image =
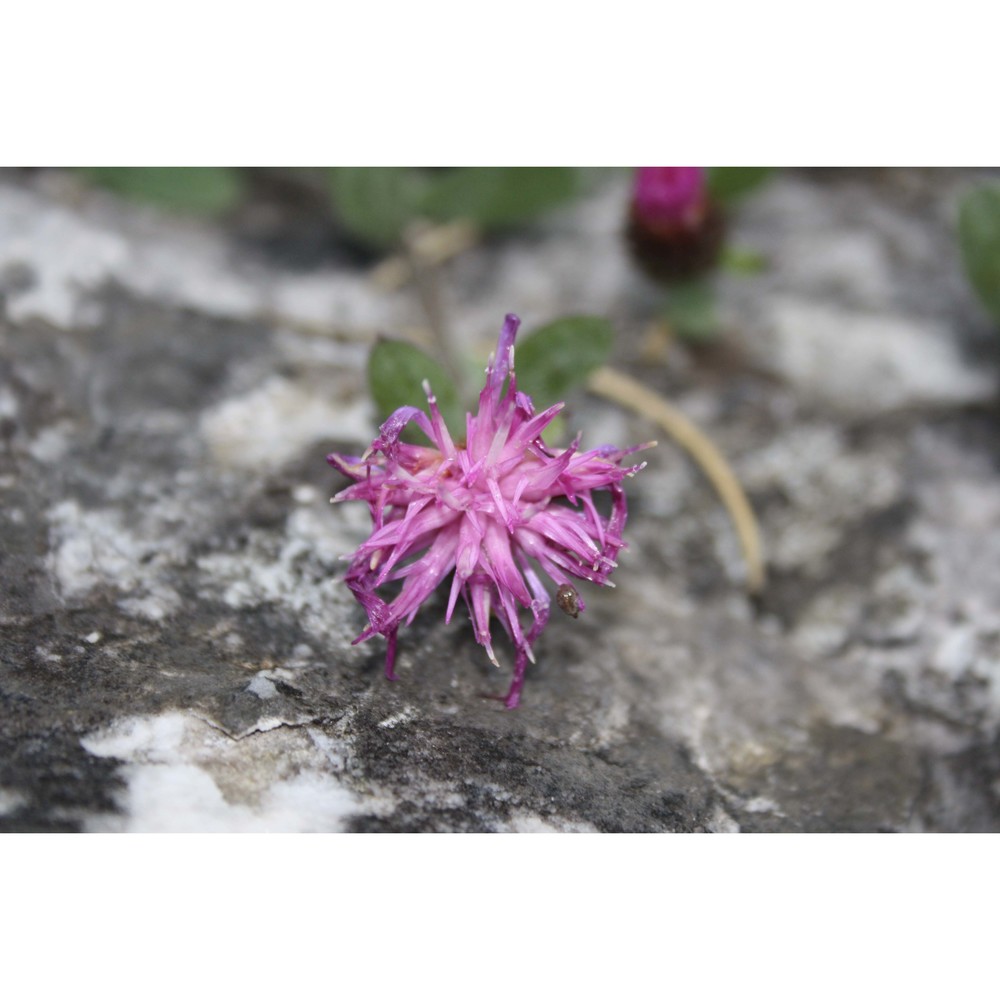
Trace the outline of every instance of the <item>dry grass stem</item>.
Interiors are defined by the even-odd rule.
[[[747,589],[752,594],[760,594],[765,582],[765,570],[759,526],[745,493],[732,469],[716,445],[678,409],[661,396],[625,374],[603,366],[591,376],[588,386],[592,392],[650,419],[662,428],[676,443],[687,451],[717,492],[734,524],[747,567]]]

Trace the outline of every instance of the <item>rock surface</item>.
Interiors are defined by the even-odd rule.
[[[527,231],[470,251],[442,271],[448,321],[470,346],[491,341],[505,312],[518,311],[529,328],[563,313],[596,312],[613,317],[621,336],[618,363],[666,394],[713,436],[734,463],[762,521],[771,574],[766,594],[754,605],[743,595],[741,558],[728,520],[694,467],[666,440],[630,486],[631,517],[616,590],[587,594],[588,611],[576,622],[558,615],[544,636],[517,712],[480,696],[507,690],[459,615],[446,627],[439,597],[400,636],[399,683],[383,680],[381,640],[350,646],[365,619],[340,581],[345,555],[366,535],[367,512],[326,502],[342,484],[323,461],[328,450],[364,448],[375,423],[360,377],[372,333],[419,328],[422,311],[412,289],[382,294],[349,259],[314,260],[307,271],[225,228],[172,220],[72,188],[60,174],[0,173],[0,830],[729,831],[998,830],[1000,819],[1000,340],[961,279],[952,232],[955,198],[976,178],[959,172],[784,173],[744,205],[733,239],[765,255],[762,275],[718,279],[725,345],[644,359],[644,332],[659,295],[631,269],[619,234],[626,178],[612,175],[587,198]],[[570,414],[591,444],[654,437],[648,423],[581,396]]]

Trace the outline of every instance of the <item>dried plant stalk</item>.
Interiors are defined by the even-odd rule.
[[[761,593],[765,582],[765,570],[759,525],[743,489],[729,464],[714,443],[678,409],[661,396],[622,372],[603,366],[590,377],[588,387],[592,392],[654,421],[679,445],[687,451],[717,492],[734,524],[747,567],[747,590],[754,595]]]

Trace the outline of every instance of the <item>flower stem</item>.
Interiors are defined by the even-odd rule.
[[[593,392],[654,421],[680,446],[687,451],[717,492],[732,520],[737,533],[747,567],[747,589],[752,595],[760,594],[765,582],[765,570],[759,526],[745,493],[731,467],[714,443],[681,412],[664,398],[625,374],[603,366],[591,376],[587,387]]]
[[[424,265],[430,267],[440,266],[474,246],[480,237],[477,231],[469,222],[458,221],[422,229],[411,239],[411,250],[418,255]],[[393,292],[406,285],[413,277],[413,270],[409,256],[404,253],[391,256],[380,263],[371,274],[373,282],[382,292]]]
[[[442,363],[456,388],[461,399],[465,397],[465,376],[457,360],[459,354],[445,317],[438,273],[435,262],[427,260],[421,252],[419,242],[421,229],[415,228],[404,236],[405,256],[411,270],[418,296],[434,339],[438,360]]]

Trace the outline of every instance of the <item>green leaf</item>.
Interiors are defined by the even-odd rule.
[[[426,214],[439,221],[468,220],[486,230],[501,229],[529,219],[573,197],[578,191],[578,174],[574,168],[460,168],[445,172],[434,179],[421,206]]]
[[[447,426],[454,436],[465,437],[464,411],[454,384],[442,366],[418,347],[407,342],[392,340],[379,340],[372,349],[368,365],[368,383],[380,423],[401,406],[412,405],[426,410],[426,398],[422,385],[424,379],[429,382]],[[422,432],[416,431],[415,441],[425,443]]]
[[[614,331],[610,321],[594,316],[564,317],[534,331],[517,344],[515,358],[518,387],[532,397],[539,410],[563,399],[571,389],[583,383],[592,372],[606,362],[614,342]]]
[[[389,249],[399,242],[408,223],[419,214],[419,206],[428,181],[420,171],[410,168],[344,167],[330,169],[329,184],[335,210],[340,220],[352,235],[370,247],[381,250]]]
[[[751,276],[763,272],[767,267],[767,260],[761,253],[749,248],[734,247],[728,245],[723,248],[721,261],[722,267],[731,273],[742,276]]]
[[[235,169],[216,167],[164,167],[142,168],[92,167],[82,169],[82,173],[93,183],[125,197],[154,204],[163,210],[208,215],[221,214],[234,207],[243,196],[245,185],[242,175]]]
[[[568,444],[571,438],[570,426],[566,418],[565,411],[557,414],[552,421],[548,424],[543,433],[543,439],[547,445],[559,447]]]
[[[723,203],[734,202],[744,197],[764,182],[774,170],[769,167],[709,167],[707,182],[710,195],[716,200]]]
[[[960,245],[966,273],[971,284],[994,319],[1000,322],[1000,184],[990,184],[972,191],[965,196],[960,204],[958,228]]]
[[[664,317],[680,338],[691,341],[710,341],[718,335],[720,328],[716,314],[714,293],[710,285],[704,282],[695,281],[671,286],[663,311]]]

